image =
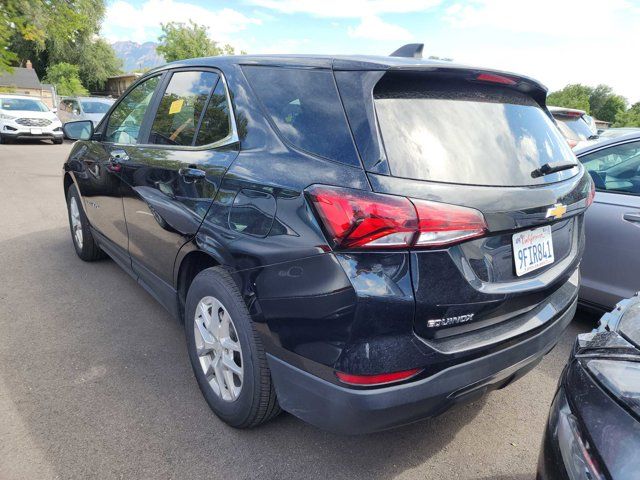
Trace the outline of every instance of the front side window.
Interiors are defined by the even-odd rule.
[[[633,142],[614,146],[580,157],[580,160],[591,175],[598,190],[618,192],[640,195],[640,142]]]
[[[353,165],[359,163],[341,102],[335,84],[332,71],[326,70],[314,70],[290,68],[275,68],[259,66],[244,66],[243,70],[256,94],[262,102],[269,116],[284,139],[294,146],[311,153],[333,160]]]
[[[121,144],[137,144],[143,120],[148,107],[154,92],[158,85],[160,77],[156,76],[148,79],[139,84],[124,97],[118,104],[110,116],[105,133],[105,141]]]
[[[201,116],[205,108],[210,95],[219,77],[216,73],[199,71],[174,72],[164,93],[153,122],[148,143],[165,145],[192,146]]]

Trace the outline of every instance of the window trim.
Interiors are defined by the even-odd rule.
[[[181,67],[177,68],[164,70],[148,76],[142,77],[129,87],[129,88],[112,107],[112,112],[124,97],[139,84],[155,76],[161,75],[160,81],[154,92],[140,129],[141,134],[140,137],[143,141],[135,144],[120,144],[112,142],[103,142],[115,146],[130,147],[151,148],[167,150],[196,151],[206,150],[224,147],[233,144],[240,143],[236,122],[235,112],[232,101],[227,81],[223,73],[220,69],[213,67]],[[213,88],[217,86],[219,81],[222,80],[226,95],[229,113],[230,132],[226,137],[216,142],[200,146],[186,145],[165,145],[148,143],[151,126],[160,105],[160,101],[174,73],[183,72],[212,72],[217,74],[219,78]],[[196,137],[199,132],[199,128],[196,132]],[[112,115],[110,110],[109,117]],[[106,121],[104,125],[108,125]]]

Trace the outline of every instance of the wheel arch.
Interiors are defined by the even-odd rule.
[[[195,249],[188,252],[183,256],[179,256],[179,263],[176,269],[175,279],[179,311],[179,319],[184,322],[184,308],[186,303],[186,299],[189,288],[195,277],[202,271],[208,268],[219,266],[220,262],[210,254],[199,249]]]

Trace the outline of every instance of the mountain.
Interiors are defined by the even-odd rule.
[[[164,58],[155,52],[158,44],[154,42],[146,42],[141,44],[130,41],[118,41],[112,44],[112,47],[116,53],[117,57],[121,59],[123,63],[123,71],[128,72],[136,70],[152,68],[165,63]]]

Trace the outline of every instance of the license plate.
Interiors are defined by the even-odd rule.
[[[31,134],[34,135],[41,135],[42,133],[42,129],[40,128],[31,128],[30,131]]]
[[[543,267],[554,262],[553,243],[551,229],[550,225],[535,229],[524,231],[513,235],[512,242],[516,273],[517,277],[525,274]]]

